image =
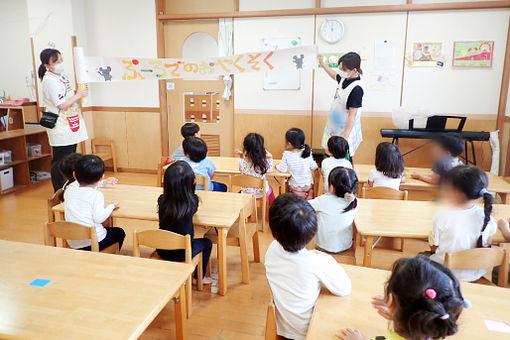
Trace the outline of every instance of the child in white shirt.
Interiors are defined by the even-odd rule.
[[[311,154],[311,149],[309,145],[305,144],[305,134],[300,128],[292,128],[287,131],[285,136],[286,140],[286,151],[284,151],[281,163],[276,166],[280,172],[289,172],[291,176],[288,181],[289,191],[308,200],[313,198],[313,179],[312,170],[316,170],[318,167]]]
[[[266,275],[270,286],[276,308],[276,314],[277,334],[286,338],[298,340],[304,340],[313,311],[316,302],[323,286],[336,295],[344,296],[351,293],[351,281],[340,265],[331,256],[316,250],[309,250],[305,248],[315,235],[317,231],[317,218],[312,206],[302,198],[296,195],[288,193],[279,196],[274,202],[269,211],[269,222],[272,235],[276,240],[271,243],[265,256]]]
[[[96,231],[100,250],[104,249],[118,242],[120,250],[126,234],[122,228],[114,227],[103,227],[102,223],[106,221],[110,216],[113,210],[119,207],[119,202],[111,202],[108,206],[104,207],[104,195],[97,189],[98,183],[104,178],[104,163],[100,158],[94,155],[86,155],[81,157],[75,165],[74,176],[79,185],[69,185],[64,193],[65,217],[66,221],[88,226],[94,227]],[[67,242],[73,249],[87,250],[91,250],[91,239],[85,239],[83,240],[67,240]]]
[[[352,246],[353,232],[353,225],[354,219],[358,210],[358,202],[355,195],[357,194],[359,184],[356,174],[353,169],[342,167],[336,167],[329,173],[329,192],[314,199],[309,202],[315,210],[318,218],[318,231],[315,240],[315,246],[330,253],[338,253],[347,250]]]
[[[396,144],[385,142],[378,144],[376,151],[375,164],[375,168],[371,169],[368,180],[368,187],[384,187],[391,188],[396,190],[400,190],[400,184],[405,181],[404,172],[404,161],[399,148]]]
[[[349,145],[347,141],[343,137],[337,136],[333,136],[328,139],[326,153],[329,157],[324,159],[321,164],[321,172],[323,177],[324,185],[324,191],[325,193],[329,191],[329,186],[328,182],[329,174],[334,168],[339,166],[352,169],[352,163],[346,158],[348,154],[349,150]]]
[[[492,195],[487,191],[488,177],[484,171],[474,166],[457,166],[448,173],[443,179],[443,197],[453,206],[436,214],[433,221],[433,227],[429,238],[432,254],[431,259],[439,263],[444,263],[445,254],[458,252],[479,247],[488,247],[491,243],[491,238],[497,230],[497,224],[491,216],[493,199]],[[483,270],[454,269],[453,272],[460,281],[475,281],[486,274],[488,270]],[[483,198],[484,207],[477,206],[474,201]]]

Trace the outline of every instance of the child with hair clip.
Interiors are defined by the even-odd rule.
[[[192,257],[202,252],[203,264],[203,284],[212,284],[212,278],[205,276],[212,248],[212,241],[206,238],[194,238],[194,234],[193,217],[197,210],[199,203],[199,199],[195,192],[195,175],[190,165],[184,161],[176,161],[169,166],[164,175],[163,193],[158,199],[159,229],[170,231],[182,235],[191,235]],[[158,256],[166,260],[180,262],[185,262],[185,250],[169,250],[157,249]],[[195,278],[198,276],[195,272]]]
[[[405,181],[404,172],[404,161],[399,148],[396,144],[385,142],[378,144],[376,149],[375,164],[375,168],[371,169],[368,178],[368,187],[384,187],[391,188],[396,190],[400,190],[400,184]]]
[[[329,173],[329,192],[314,199],[309,202],[317,213],[318,221],[318,231],[315,240],[315,245],[320,249],[328,252],[337,253],[347,250],[352,246],[353,230],[353,222],[358,210],[358,201],[356,197],[359,185],[357,176],[353,169],[342,167],[336,167]]]
[[[452,206],[437,213],[434,218],[432,230],[429,239],[432,254],[430,259],[442,264],[446,253],[454,253],[479,247],[488,247],[491,243],[491,237],[497,232],[497,224],[491,216],[492,211],[493,197],[487,190],[488,178],[485,172],[477,167],[464,165],[453,168],[443,179],[441,190],[442,198]],[[453,272],[460,281],[475,281],[486,274],[488,270],[454,269]],[[483,199],[483,208],[475,204],[478,199]]]
[[[349,151],[349,145],[346,139],[342,137],[338,136],[331,136],[328,140],[326,151],[326,155],[330,156],[324,159],[321,164],[321,170],[323,178],[324,184],[324,192],[328,192],[329,190],[328,178],[331,171],[333,169],[340,166],[347,168],[352,168],[352,163],[347,159]]]
[[[380,315],[391,322],[391,327],[388,335],[375,337],[372,339],[381,340],[435,340],[444,339],[458,332],[457,321],[464,308],[470,308],[470,302],[463,298],[458,280],[449,269],[422,256],[398,259],[394,264],[391,275],[386,284],[384,296],[373,296],[372,305]],[[347,328],[336,334],[341,340],[366,340],[359,330]]]
[[[314,183],[312,171],[318,169],[318,167],[311,154],[311,149],[309,145],[305,144],[305,134],[300,128],[292,128],[287,131],[285,136],[286,142],[286,149],[283,154],[281,162],[275,167],[281,172],[289,172],[291,176],[288,181],[289,191],[299,196],[308,200],[313,199],[313,183]]]
[[[273,167],[273,156],[265,149],[263,136],[256,133],[250,133],[244,138],[243,145],[243,151],[235,149],[235,153],[241,157],[239,160],[239,169],[242,174],[264,179],[266,178],[266,173],[272,171]],[[243,187],[241,191],[243,193],[248,193],[254,195],[258,201],[261,199],[263,194],[262,189],[258,188]],[[270,206],[272,204],[275,198],[274,193],[271,186],[266,181],[266,195]]]

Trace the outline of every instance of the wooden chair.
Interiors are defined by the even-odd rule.
[[[277,334],[276,315],[276,309],[272,300],[267,307],[266,322],[265,336],[265,340],[280,340],[285,339]]]
[[[219,157],[220,155],[220,135],[207,134],[203,134],[202,133],[201,138],[207,145],[208,152],[207,155],[211,157]]]
[[[95,227],[81,225],[76,223],[61,221],[56,221],[58,222],[44,223],[44,237],[45,245],[57,247],[56,239],[58,238],[62,240],[62,247],[67,248],[68,246],[66,240],[78,240],[91,239],[91,251],[99,252],[99,245],[96,232]],[[118,254],[119,252],[119,244],[116,243],[100,251],[103,253]]]
[[[256,210],[256,200],[252,199],[253,203],[248,205],[241,210],[238,222],[231,227],[226,238],[226,245],[240,247],[240,252],[242,272],[242,283],[249,283],[249,270],[247,250],[247,244],[249,239],[252,239],[254,256],[254,262],[260,263],[260,259],[259,236],[257,230],[257,226],[256,222],[248,223],[248,218],[253,217],[254,210]],[[218,244],[218,239],[217,230],[211,228],[204,236],[212,241],[213,243]]]
[[[503,287],[508,287],[508,270],[509,256],[506,249],[498,247],[493,247],[491,248],[477,248],[455,253],[446,253],[444,263],[446,267],[453,269],[490,269],[494,267],[499,267],[498,286]],[[484,284],[493,285],[493,283],[482,276],[476,283],[480,283]]]
[[[100,158],[105,162],[110,160],[112,161],[113,169],[115,173],[117,172],[116,153],[114,144],[112,140],[104,137],[96,137],[91,140],[91,145],[92,153]]]
[[[262,231],[265,231],[268,206],[267,193],[267,180],[247,175],[235,175],[230,178],[229,188],[230,192],[234,192],[233,189],[234,186],[239,187],[249,187],[258,188],[262,190],[262,199],[259,200],[255,199],[256,203],[256,208],[261,207],[262,221]],[[257,210],[255,209],[254,213],[255,217],[255,221],[258,222]]]
[[[358,235],[356,226],[353,222],[353,235],[352,244],[350,248],[342,252],[338,253],[331,253],[319,248],[315,246],[314,239],[308,244],[306,248],[310,250],[318,249],[324,252],[329,254],[334,257],[336,261],[340,263],[352,265],[356,265],[356,249],[357,239]]]
[[[156,249],[173,250],[185,250],[185,263],[192,264],[197,271],[197,287],[199,291],[203,291],[203,267],[202,252],[192,258],[191,235],[185,235],[185,236],[165,230],[155,229],[157,230],[134,231],[133,236],[133,257],[140,257],[140,246],[142,245]],[[192,311],[192,273],[186,282],[186,295],[187,313],[188,319],[191,315]],[[150,258],[163,260],[158,256],[156,251],[154,251]]]
[[[209,182],[207,177],[205,176],[200,176],[202,175],[195,174],[195,183],[198,187],[198,185],[202,185],[204,187],[204,191],[208,191],[209,190],[208,183]]]
[[[47,199],[48,222],[55,222],[54,212],[53,212],[52,208],[57,205],[63,202],[63,189],[61,188],[56,191],[51,197]]]
[[[369,188],[364,186],[362,189],[362,198],[371,199],[377,199],[400,200],[408,200],[408,190],[401,191],[386,187],[373,187]],[[401,237],[401,244],[400,251],[403,252],[404,248],[405,239]]]
[[[168,157],[164,156],[162,157],[161,157],[157,167],[157,181],[156,186],[161,187],[163,186],[164,173],[166,169],[163,168],[168,164]]]

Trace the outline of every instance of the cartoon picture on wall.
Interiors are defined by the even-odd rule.
[[[454,46],[453,67],[483,67],[488,68],[492,67],[494,45],[494,41],[460,41],[454,42]]]
[[[424,67],[432,67],[441,66],[444,61],[443,52],[442,54],[443,46],[443,42],[413,42],[411,54],[408,58],[409,66]]]

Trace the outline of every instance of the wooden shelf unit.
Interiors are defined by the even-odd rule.
[[[14,183],[14,187],[6,190],[2,189],[0,183],[0,196],[38,183],[31,183],[30,178],[30,171],[45,171],[50,172],[52,155],[47,134],[46,129],[38,125],[25,125],[24,128],[8,131],[0,132],[0,149],[12,150],[12,159],[13,161],[0,166],[0,169],[11,167],[13,168]],[[41,144],[42,150],[42,156],[28,157],[26,143]]]

